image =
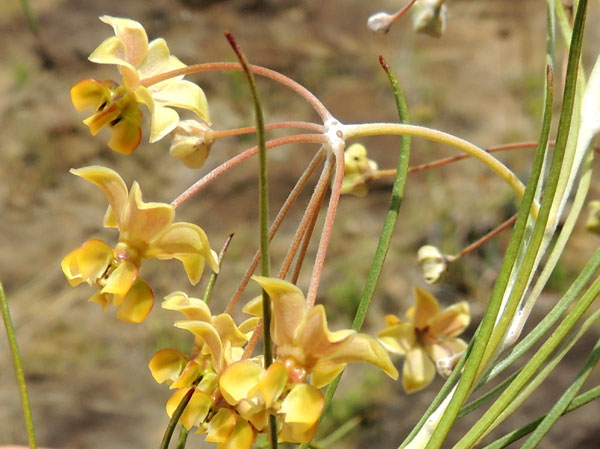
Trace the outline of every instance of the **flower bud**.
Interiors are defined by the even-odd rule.
[[[413,28],[415,32],[429,35],[433,37],[441,37],[445,30],[448,17],[447,8],[443,0],[417,0],[411,9],[412,15]]]
[[[189,168],[198,168],[202,166],[207,158],[212,144],[214,140],[210,127],[194,120],[184,120],[179,122],[178,126],[171,132],[172,143],[170,149],[170,154],[179,159]]]
[[[588,206],[589,208],[589,213],[587,221],[585,225],[587,231],[594,233],[600,234],[600,201],[596,200],[594,201],[590,201]]]
[[[439,251],[439,249],[431,245],[426,245],[419,248],[417,256],[418,262],[423,271],[424,280],[428,283],[431,284],[435,283],[441,280],[447,269],[447,264],[445,256]]]
[[[344,158],[345,170],[341,193],[344,194],[352,194],[357,196],[364,197],[367,193],[370,182],[369,175],[377,171],[378,167],[376,162],[367,158],[367,150],[365,146],[361,144],[356,143],[349,146],[345,151]]]
[[[437,373],[446,380],[452,373],[457,364],[464,353],[464,351],[460,352],[452,355],[451,356],[442,358],[435,362]]]
[[[393,16],[385,12],[379,12],[370,16],[367,23],[368,28],[373,32],[379,34],[387,34],[393,22]]]

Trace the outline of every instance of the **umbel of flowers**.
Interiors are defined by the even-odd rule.
[[[160,350],[150,362],[151,373],[158,382],[166,382],[176,391],[166,405],[170,416],[190,388],[195,390],[181,418],[182,424],[187,428],[197,427],[199,433],[206,433],[206,441],[224,444],[228,447],[249,448],[258,433],[267,432],[269,415],[277,415],[279,441],[300,443],[311,441],[324,407],[324,397],[320,389],[328,384],[351,362],[367,362],[379,367],[392,378],[398,378],[398,373],[385,350],[375,338],[349,330],[329,332],[324,307],[320,304],[308,311],[304,296],[298,288],[289,282],[274,278],[254,277],[271,298],[273,315],[272,327],[275,361],[265,369],[262,356],[242,359],[243,349],[258,320],[257,315],[236,327],[229,314],[212,315],[207,305],[202,301],[178,292],[168,296],[163,303],[164,308],[181,312],[187,319],[175,323],[176,327],[189,330],[195,337],[194,348],[188,356],[175,349]],[[262,306],[260,297],[247,305],[244,310],[259,315]]]

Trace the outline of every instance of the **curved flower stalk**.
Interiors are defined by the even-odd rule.
[[[379,340],[388,351],[392,353],[405,356],[403,368],[403,388],[408,393],[413,393],[427,387],[434,379],[437,365],[460,354],[466,349],[467,345],[462,339],[457,338],[468,326],[470,322],[470,315],[468,302],[464,301],[451,306],[440,312],[438,302],[435,297],[423,289],[414,288],[415,304],[406,313],[409,322],[404,322],[394,315],[385,316],[387,327],[377,335]]]
[[[141,85],[140,80],[187,66],[176,57],[171,55],[165,40],[161,38],[148,42],[147,34],[141,24],[131,19],[103,16],[99,19],[112,27],[116,35],[107,39],[98,46],[88,58],[94,63],[117,65],[122,76],[122,86],[113,81],[99,81],[90,79],[82,81],[72,88],[71,95],[74,106],[79,110],[91,108],[97,112],[84,121],[94,136],[104,127],[109,126],[113,135],[108,144],[111,149],[124,154],[130,154],[137,148],[141,139],[141,112],[138,104],[143,104],[149,109],[151,116],[150,142],[156,142],[175,129],[179,121],[179,115],[172,107],[190,110],[203,120],[208,122],[208,107],[205,94],[199,86],[178,76],[149,86]]]
[[[153,293],[148,284],[138,276],[142,260],[155,257],[162,260],[175,258],[182,262],[191,284],[199,282],[206,260],[214,271],[218,272],[218,262],[216,254],[210,248],[207,237],[203,230],[194,224],[182,222],[173,223],[175,212],[171,205],[160,203],[143,203],[139,185],[135,182],[129,192],[121,177],[113,170],[98,165],[70,171],[75,174],[97,185],[107,197],[109,204],[104,220],[105,227],[117,227],[120,232],[118,244],[113,248],[101,240],[93,239],[68,254],[61,263],[62,269],[69,283],[74,286],[84,282],[99,288],[89,301],[100,303],[105,310],[110,304],[118,306],[117,317],[125,321],[140,322],[146,318],[153,305]]]
[[[304,443],[312,439],[324,408],[325,400],[320,388],[326,385],[350,362],[365,361],[378,366],[393,378],[398,378],[398,373],[384,349],[375,338],[349,330],[329,332],[323,306],[319,305],[308,312],[303,294],[297,287],[283,280],[263,277],[254,278],[266,290],[272,300],[273,314],[272,329],[275,357],[274,362],[265,370],[263,356],[240,360],[241,350],[258,321],[258,317],[253,317],[237,327],[228,314],[212,316],[207,305],[178,291],[168,296],[163,303],[163,308],[179,311],[186,316],[186,320],[176,322],[174,326],[191,331],[195,337],[194,348],[188,357],[175,349],[159,350],[150,363],[150,368],[155,379],[178,389],[167,404],[167,412],[171,415],[190,388],[196,388],[181,418],[181,422],[188,429],[198,426],[198,432],[206,434],[206,441],[222,444],[226,447],[250,448],[258,433],[269,433],[269,415],[277,416],[277,435],[281,442]],[[261,296],[247,304],[246,311],[256,316],[262,313]]]

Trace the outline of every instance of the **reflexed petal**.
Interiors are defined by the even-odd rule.
[[[178,378],[170,385],[171,389],[179,388],[183,388],[191,386],[198,380],[202,373],[201,368],[195,361],[190,361],[185,367]],[[202,388],[198,384],[197,388],[206,392],[209,390]],[[206,381],[203,377],[201,382]]]
[[[236,325],[230,314],[222,313],[212,318],[212,323],[219,334],[222,341],[230,341],[232,346],[243,346],[248,340],[243,332],[241,332]]]
[[[112,303],[112,299],[113,295],[105,294],[101,293],[100,291],[96,291],[87,301],[95,303],[100,304],[104,312]]]
[[[208,113],[208,105],[206,97],[202,89],[197,85],[189,81],[183,80],[169,80],[171,81],[160,86],[160,90],[155,90],[151,88],[154,101],[159,103],[164,106],[170,106],[177,107],[189,110],[195,113],[204,121],[209,122]]]
[[[266,408],[270,408],[273,402],[277,401],[282,393],[287,383],[288,379],[287,370],[283,364],[279,362],[273,362],[267,369],[264,375],[256,387],[261,393],[265,403]]]
[[[425,351],[420,348],[416,348],[407,353],[403,368],[403,384],[404,390],[408,393],[412,393],[422,389],[429,385],[435,377],[435,366]]]
[[[197,298],[189,297],[185,292],[173,292],[165,297],[165,299],[162,304],[162,308],[183,313],[188,320],[195,320],[204,321],[208,323],[211,323],[212,316],[208,305],[203,301]]]
[[[304,296],[300,290],[294,285],[286,281],[274,278],[255,276],[252,278],[259,283],[269,296],[273,305],[273,341],[280,346],[292,345],[298,328],[306,315],[306,308]]]
[[[287,423],[292,423],[301,424],[306,431],[311,428],[319,419],[323,410],[324,404],[324,396],[317,388],[307,384],[301,383],[295,385],[283,401],[281,405],[280,413],[285,414],[284,421]]]
[[[141,77],[146,78],[151,76],[184,67],[186,65],[174,56],[171,56],[166,41],[162,38],[157,38],[150,42],[146,56],[138,68],[138,72]],[[152,86],[152,88],[160,88],[164,82],[160,82]]]
[[[470,311],[468,302],[462,301],[445,309],[431,322],[430,326],[429,333],[437,337],[453,337],[461,334],[468,326],[470,322]]]
[[[262,295],[258,295],[243,306],[242,311],[253,316],[262,318],[263,313],[262,302]]]
[[[71,88],[71,97],[73,105],[77,110],[81,110],[89,108],[96,110],[105,102],[108,102],[112,96],[111,89],[116,87],[116,83],[109,81],[105,81],[103,82],[92,79],[87,79],[78,83]]]
[[[439,305],[435,297],[427,291],[417,287],[414,289],[415,303],[412,320],[414,327],[418,329],[424,329],[430,322],[439,312]]]
[[[109,276],[104,287],[101,289],[102,293],[111,293],[123,298],[132,287],[137,277],[138,277],[139,269],[136,265],[128,261],[124,261],[117,264],[117,267]],[[120,305],[120,301],[116,305]]]
[[[312,372],[310,380],[310,384],[316,388],[322,388],[332,382],[345,368],[347,364],[339,364],[337,365],[333,365],[326,369],[320,369],[318,364]]]
[[[112,26],[116,36],[123,42],[126,51],[125,60],[134,66],[138,66],[145,57],[148,50],[148,40],[147,35],[142,25],[138,22],[130,19],[113,17],[106,15],[100,17],[100,21]]]
[[[154,295],[149,285],[142,278],[137,278],[135,282],[125,296],[117,311],[116,317],[123,321],[137,323],[143,322],[152,309],[154,301]]]
[[[62,260],[61,267],[67,279],[72,286],[77,285],[84,281],[91,285],[105,273],[113,257],[111,248],[103,241],[96,239],[92,239],[79,248],[72,251]]]
[[[257,364],[249,361],[240,361],[229,365],[223,372],[219,380],[219,386],[225,400],[231,405],[236,405],[241,401],[247,398],[252,389],[256,387],[264,372],[263,368]]]
[[[71,169],[70,172],[75,175],[83,178],[97,185],[106,196],[115,214],[115,216],[120,224],[120,217],[127,200],[128,193],[127,188],[123,180],[118,173],[111,169],[99,166],[91,166],[78,169]]]
[[[199,281],[204,265],[204,260],[208,261],[213,271],[218,272],[218,260],[215,254],[211,251],[207,236],[201,228],[194,224],[183,222],[173,223],[150,243],[150,246],[146,252],[144,257],[155,257],[159,259],[169,259],[176,258],[182,261],[190,282],[195,285]]]
[[[312,427],[308,428],[305,424],[287,423],[283,423],[280,430],[278,434],[279,441],[283,442],[294,443],[308,443],[312,440],[315,433],[320,422],[316,422]]]
[[[103,221],[103,226],[106,227],[114,228],[118,228],[118,221],[116,216],[113,211],[111,206],[109,205],[105,213],[105,215]]]
[[[223,352],[221,340],[215,328],[211,324],[201,321],[178,321],[173,325],[179,328],[188,330],[205,342],[209,349],[212,357],[213,365],[216,371],[219,372],[224,368],[223,363]]]
[[[241,332],[245,334],[248,339],[249,335],[247,334],[254,332],[261,318],[257,317],[253,317],[246,320],[239,325],[238,328]]]
[[[374,338],[365,334],[357,334],[353,339],[349,340],[333,353],[325,360],[316,365],[319,366],[323,363],[330,363],[334,364],[356,362],[368,362],[380,368],[387,374],[394,379],[398,378],[398,372],[391,361],[386,351],[380,343]]]
[[[110,124],[111,122],[116,121],[121,113],[121,110],[117,104],[113,103],[109,103],[105,108],[84,120],[83,123],[87,125],[90,129],[90,133],[94,136],[100,132],[102,128]]]
[[[145,203],[142,200],[142,194],[138,183],[135,181],[129,194],[127,206],[121,218],[122,221],[120,226],[121,234],[120,240],[126,242],[131,245],[140,252],[142,257],[146,257],[143,252],[148,246],[154,238],[162,232],[172,223],[175,213],[173,206],[165,203],[155,203],[157,202]]]
[[[169,107],[165,107],[155,102],[154,105],[154,110],[152,114],[152,118],[149,142],[153,143],[161,139],[174,130],[179,121],[179,116],[177,112]]]
[[[127,50],[126,46],[122,40],[115,36],[113,36],[102,42],[92,53],[88,58],[90,61],[101,64],[113,64],[118,66],[123,76],[124,84],[129,87],[134,86],[138,83],[139,79],[135,67],[128,61]]]
[[[235,427],[237,418],[235,413],[231,410],[226,408],[220,408],[210,421],[208,425],[207,434],[205,440],[206,442],[224,443],[229,439]]]
[[[159,351],[154,355],[149,363],[149,368],[153,377],[157,383],[162,383],[166,381],[173,382],[179,377],[187,362],[187,357],[180,351],[173,349],[164,349]]]
[[[416,337],[414,325],[408,323],[398,322],[399,323],[389,326],[378,334],[377,337],[386,350],[395,354],[404,355],[416,345]]]
[[[255,440],[256,436],[254,431],[247,421],[238,416],[235,427],[230,437],[224,445],[220,449],[250,449]]]

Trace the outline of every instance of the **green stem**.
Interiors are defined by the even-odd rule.
[[[261,267],[261,276],[270,277],[269,236],[268,180],[264,122],[262,109],[252,69],[238,45],[232,34],[226,33],[227,38],[238,58],[245,74],[251,91],[254,107],[258,145],[259,173],[259,211],[260,233]],[[273,361],[272,339],[270,334],[271,324],[271,301],[266,291],[262,288],[263,322],[264,362],[265,368],[269,367]],[[276,416],[271,414],[269,418],[270,436],[269,440],[271,449],[277,449],[277,429]]]
[[[37,445],[35,439],[34,428],[31,409],[20,355],[14,330],[10,316],[8,305],[4,290],[0,281],[0,306],[12,357],[13,367],[19,388],[22,405],[30,449],[36,449]]]
[[[176,449],[184,449],[186,445],[189,432],[185,427],[186,426],[181,426],[180,433],[179,435],[177,444]]]
[[[364,136],[385,135],[397,135],[419,137],[432,141],[446,144],[466,153],[482,162],[507,182],[510,187],[522,198],[525,188],[522,182],[517,178],[515,174],[496,158],[481,148],[465,140],[450,134],[437,130],[417,125],[390,123],[368,123],[366,124],[349,124],[343,125],[344,135],[346,139]],[[537,217],[538,204],[534,203],[531,212],[534,217]]]
[[[213,272],[210,277],[205,289],[205,292],[203,297],[203,301],[208,304],[212,295],[215,283],[218,276],[218,273]],[[220,268],[224,258],[225,253],[227,250],[230,244],[234,234],[230,234],[227,238],[218,256],[218,264]]]
[[[196,385],[192,385],[186,393],[182,399],[171,417],[171,418],[163,436],[159,449],[168,449],[169,444],[176,426],[179,420],[185,409],[192,397],[196,389]]]

